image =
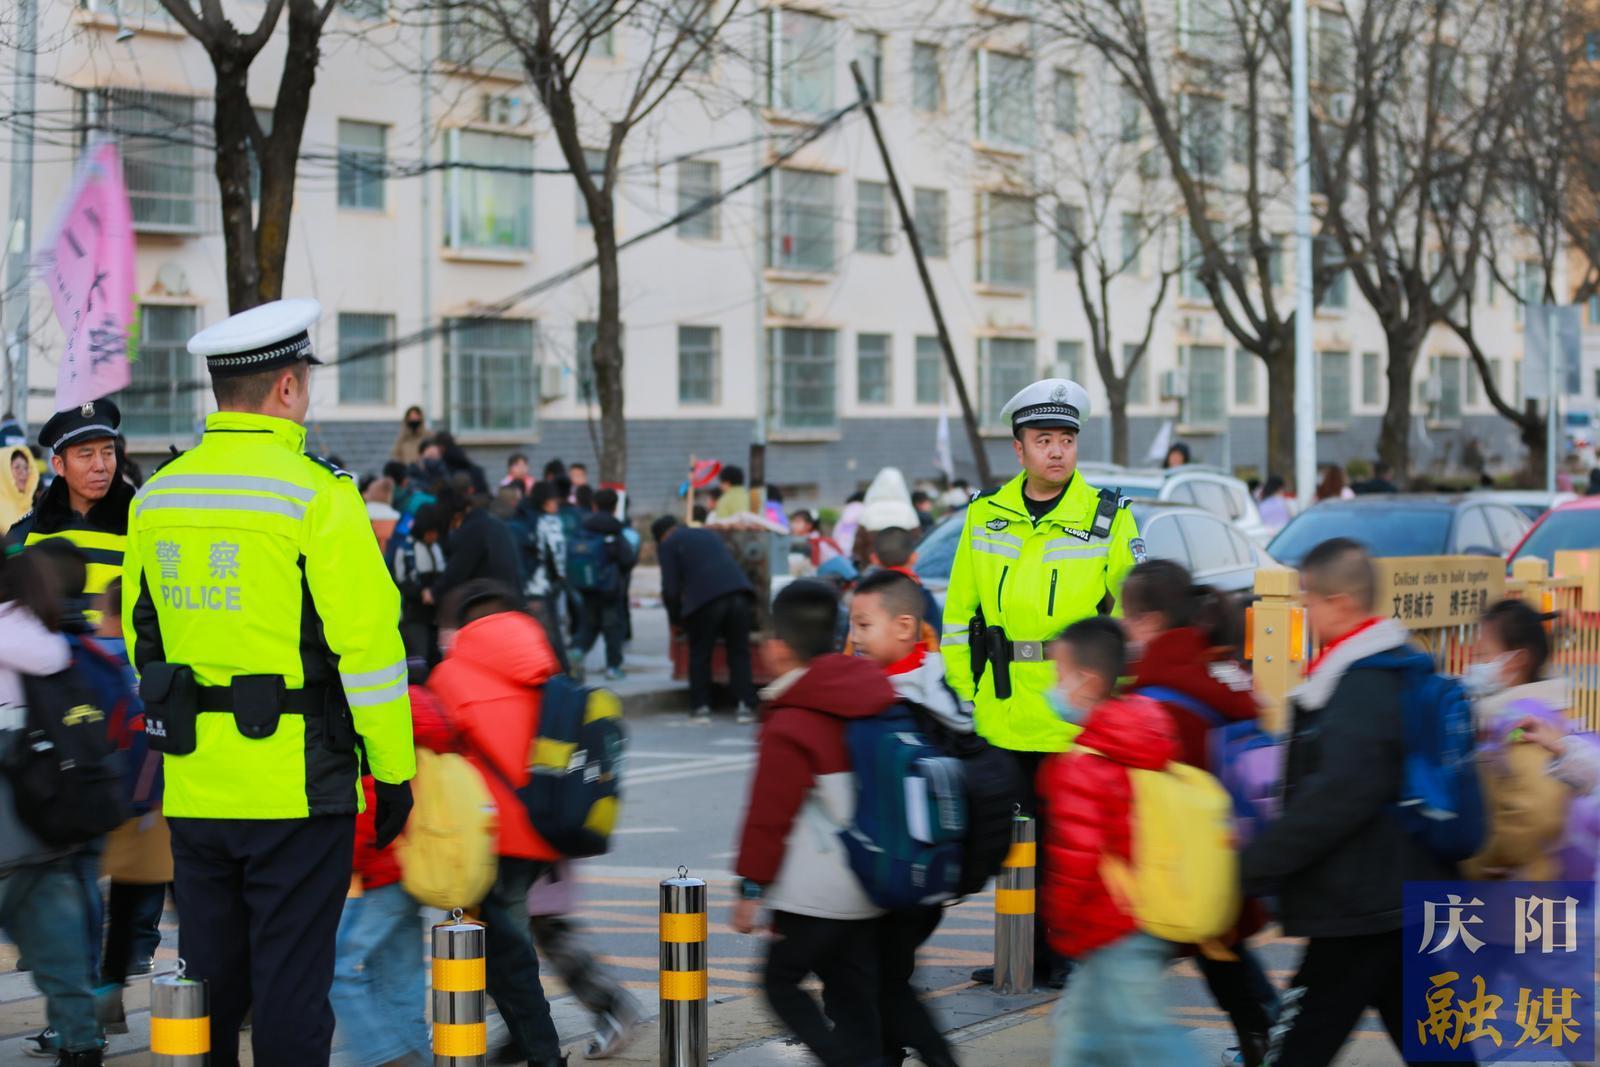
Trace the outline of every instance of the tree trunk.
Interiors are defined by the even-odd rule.
[[[250,190],[250,131],[253,118],[248,92],[248,64],[224,57],[213,64],[216,81],[214,126],[217,146],[214,167],[220,195],[225,256],[226,279],[230,313],[237,313],[262,303],[260,292],[261,273],[254,228]]]
[[[1390,466],[1401,487],[1405,488],[1411,480],[1410,439],[1412,385],[1419,346],[1412,338],[1410,329],[1402,332],[1389,331],[1387,339],[1388,343],[1386,376],[1388,389],[1387,402],[1381,425],[1378,446],[1378,457]]]
[[[1525,464],[1521,479],[1523,487],[1542,489],[1546,486],[1547,425],[1543,416],[1532,401],[1527,401],[1523,418],[1515,420],[1521,440],[1527,451]]]
[[[628,457],[620,315],[620,279],[614,213],[611,203],[590,204],[590,210],[596,249],[599,295],[596,335],[593,357],[596,390],[601,410],[600,479],[603,483],[626,484]]]
[[[259,271],[258,296],[259,303],[282,298],[294,198],[296,171],[305,120],[308,113],[320,55],[319,41],[322,26],[313,3],[290,3],[288,11],[288,45],[273,113],[272,128],[267,148],[260,161],[261,189],[255,236]]]
[[[1125,467],[1129,463],[1130,445],[1130,428],[1127,407],[1128,383],[1126,377],[1119,381],[1108,377],[1105,382],[1111,426],[1111,462]]]
[[[1295,404],[1296,374],[1292,340],[1292,329],[1288,329],[1288,343],[1280,339],[1271,356],[1263,360],[1267,370],[1268,409],[1266,438],[1267,448],[1267,463],[1263,478],[1269,473],[1277,474],[1297,491],[1300,487],[1294,486],[1295,472],[1295,435],[1297,414]]]

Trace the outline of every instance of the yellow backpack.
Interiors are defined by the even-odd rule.
[[[478,771],[461,755],[417,748],[417,772],[413,782],[414,805],[403,832],[394,845],[402,874],[400,883],[411,896],[424,905],[448,910],[474,908],[490,890],[496,877],[498,817],[496,803]]]
[[[1109,854],[1102,858],[1100,873],[1109,890],[1147,934],[1180,944],[1199,944],[1218,937],[1235,923],[1240,909],[1238,862],[1233,842],[1231,798],[1214,776],[1191,766],[1174,762],[1159,771],[1128,768],[1132,796],[1131,821],[1132,837],[1131,864]]]

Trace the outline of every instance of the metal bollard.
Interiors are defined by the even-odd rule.
[[[679,867],[678,876],[660,882],[660,1067],[705,1067],[708,1061],[708,1015],[706,882],[688,876],[687,868]]]
[[[155,1067],[205,1067],[210,1061],[211,1040],[207,985],[204,981],[184,977],[185,962],[180,959],[176,975],[162,975],[152,980],[151,993],[150,1045],[151,1061]]]
[[[432,1038],[435,1067],[485,1067],[487,1060],[485,929],[481,924],[463,919],[459,909],[452,913],[451,919],[432,927]]]
[[[1034,936],[1036,901],[1036,824],[1032,818],[1019,814],[1013,817],[1011,844],[998,877],[995,895],[995,992],[1003,994],[1030,993],[1034,986]]]

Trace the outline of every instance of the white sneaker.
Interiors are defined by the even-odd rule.
[[[736,711],[736,723],[742,725],[746,725],[756,722],[756,717],[755,712],[749,707],[741,704]]]
[[[706,706],[702,706],[693,710],[690,714],[688,722],[692,725],[711,725],[711,709]]]

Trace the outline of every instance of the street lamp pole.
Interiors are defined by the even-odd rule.
[[[8,231],[5,235],[6,264],[3,309],[4,344],[0,346],[5,362],[5,406],[15,413],[26,432],[28,399],[29,308],[33,210],[35,95],[35,72],[37,47],[36,0],[20,0],[17,9],[13,99],[15,111],[12,134]]]
[[[1294,410],[1295,440],[1294,474],[1297,495],[1302,507],[1313,501],[1316,484],[1316,412],[1314,340],[1313,253],[1310,204],[1311,184],[1308,71],[1308,33],[1306,0],[1291,0],[1293,127],[1295,165],[1294,198],[1296,245],[1296,299],[1294,352],[1295,386]]]

